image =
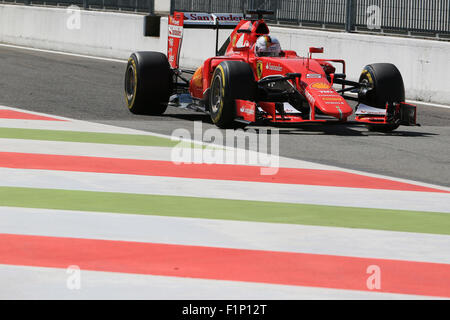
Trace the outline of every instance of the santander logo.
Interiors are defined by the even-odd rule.
[[[255,111],[255,110],[251,108],[247,108],[243,107],[241,109],[240,107],[240,112],[243,113],[250,114],[248,115],[253,115]]]
[[[283,71],[283,67],[280,65],[274,65],[270,64],[270,62],[266,65],[266,69],[269,70],[281,72]]]

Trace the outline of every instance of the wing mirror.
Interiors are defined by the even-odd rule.
[[[311,59],[312,55],[312,53],[322,53],[324,52],[324,48],[322,47],[310,47],[309,50],[309,59]],[[308,59],[307,67],[309,70],[309,61]]]
[[[322,47],[311,47],[310,46],[309,51],[310,54],[315,53],[322,53],[324,52],[324,48]]]

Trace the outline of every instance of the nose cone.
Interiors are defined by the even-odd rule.
[[[305,81],[309,84],[305,91],[305,95],[310,105],[313,105],[320,110],[323,114],[334,117],[341,120],[348,118],[353,112],[353,110],[348,104],[345,100],[332,86],[332,85],[325,80],[323,75],[317,79],[311,77],[320,75],[307,75]]]
[[[350,116],[353,112],[353,110],[344,99],[340,95],[335,92],[329,92],[331,93],[324,94],[320,94],[320,93],[316,95],[316,107],[320,109],[323,113],[336,118],[341,119],[345,119]]]
[[[341,119],[345,119],[349,117],[353,112],[353,110],[344,100],[344,104],[335,104],[327,105],[324,107],[318,108],[323,112],[328,115],[335,117],[341,120]]]

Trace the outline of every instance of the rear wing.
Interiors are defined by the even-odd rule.
[[[244,17],[244,14],[228,13],[214,13],[182,12],[174,12],[173,16],[169,16],[168,25],[168,57],[169,63],[173,69],[179,68],[179,60],[184,29],[188,28],[211,29],[216,30],[216,56],[218,51],[218,33],[220,29],[234,29]]]

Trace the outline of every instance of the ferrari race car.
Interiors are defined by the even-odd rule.
[[[416,125],[416,107],[405,103],[405,92],[402,76],[394,65],[387,63],[368,64],[363,70],[358,82],[346,80],[346,65],[344,60],[311,58],[313,54],[323,53],[323,48],[310,47],[308,57],[301,57],[291,50],[272,50],[267,53],[258,46],[262,40],[272,46],[268,27],[262,16],[273,12],[257,10],[241,14],[174,13],[168,20],[168,55],[158,52],[135,52],[129,58],[125,76],[125,95],[128,108],[132,113],[162,115],[169,104],[208,113],[214,124],[221,128],[233,128],[253,123],[268,122],[274,124],[281,124],[345,122],[354,112],[356,121],[366,124],[370,130],[388,132],[396,129],[401,125]],[[180,69],[179,60],[184,28],[208,28],[216,30],[216,56],[208,59],[196,70]],[[219,29],[234,29],[219,50],[218,44]],[[355,111],[346,101],[357,101]],[[335,72],[338,66],[342,67],[341,73]]]

